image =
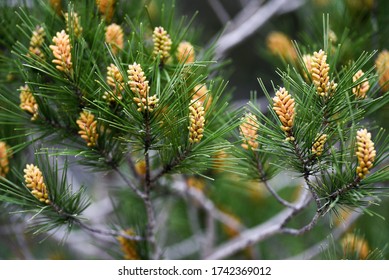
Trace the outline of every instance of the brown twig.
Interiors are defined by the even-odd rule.
[[[273,189],[269,184],[268,180],[266,179],[266,175],[261,162],[259,158],[258,153],[255,153],[256,156],[257,166],[258,171],[261,176],[262,183],[264,184],[267,189],[273,196],[276,200],[284,206],[290,208],[294,208],[295,206],[295,205],[285,200],[281,197],[279,196],[277,192],[273,190]]]

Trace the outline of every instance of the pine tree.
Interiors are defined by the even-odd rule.
[[[272,53],[281,57],[290,66],[277,71],[282,83],[269,90],[260,78],[259,85],[268,102],[267,113],[259,108],[255,95],[246,107],[235,109],[230,105],[231,95],[224,77],[227,64],[213,61],[215,44],[205,48],[198,45],[199,36],[192,27],[192,19],[180,18],[175,14],[174,1],[148,1],[146,7],[135,1],[88,1],[83,2],[53,1],[34,1],[32,8],[22,7],[15,9],[18,32],[2,41],[3,82],[0,88],[0,206],[12,210],[31,226],[31,235],[46,238],[63,226],[70,235],[81,230],[94,238],[104,240],[102,247],[115,249],[109,252],[112,258],[139,259],[176,258],[179,250],[171,249],[187,239],[203,238],[204,242],[188,257],[197,258],[225,258],[242,251],[244,258],[256,258],[257,243],[277,234],[298,236],[320,226],[325,218],[346,208],[359,209],[371,214],[368,206],[379,201],[385,190],[381,186],[389,177],[386,159],[389,149],[389,139],[386,131],[373,124],[371,116],[389,101],[384,81],[388,66],[381,54],[376,60],[377,70],[373,67],[375,52],[362,52],[344,65],[342,44],[336,45],[325,16],[323,39],[310,50],[301,43],[293,44],[279,33],[273,34],[267,43]],[[93,196],[101,186],[72,184],[72,173],[76,179],[83,172],[100,180],[112,178],[104,191],[115,213],[103,218],[104,227],[84,218],[85,212],[94,205]],[[279,194],[272,180],[280,174],[300,178],[294,203]],[[364,259],[367,255],[365,245],[358,239],[352,244],[361,244]],[[13,9],[8,6],[3,12],[7,16]],[[270,227],[261,227],[268,217]],[[268,212],[262,206],[271,202]]]

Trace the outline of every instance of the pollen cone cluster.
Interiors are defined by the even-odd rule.
[[[199,101],[205,108],[205,110],[208,110],[212,102],[212,96],[210,95],[207,87],[206,84],[199,84],[194,87],[193,92],[192,101]]]
[[[204,126],[205,122],[204,113],[204,108],[201,103],[201,102],[197,101],[190,104],[189,109],[189,124],[190,124],[188,128],[189,130],[189,142],[192,143],[197,143],[203,138]]]
[[[159,56],[162,63],[163,63],[169,58],[172,42],[170,38],[170,36],[167,32],[163,27],[159,26],[154,29],[153,36],[154,49],[153,52],[154,57],[158,57]]]
[[[44,42],[44,38],[46,35],[44,30],[43,27],[39,26],[37,26],[33,32],[32,36],[30,40],[29,53],[28,55],[31,56],[32,54],[37,56],[41,58],[42,59],[46,58],[45,57],[44,53],[42,51],[42,46]]]
[[[31,193],[41,202],[43,202],[50,205],[50,201],[48,197],[48,193],[47,190],[42,173],[39,168],[32,164],[27,164],[25,169],[24,170],[24,177],[27,188],[31,189]]]
[[[150,88],[148,84],[149,83],[146,79],[145,75],[140,65],[135,62],[134,64],[130,65],[128,71],[127,70],[129,82],[128,83],[132,92],[135,94],[134,101],[138,107],[138,111],[142,112],[148,110],[146,111],[152,112],[158,105],[159,100],[156,95],[149,96],[149,92]]]
[[[118,236],[117,239],[119,243],[123,253],[126,260],[138,260],[140,259],[139,255],[137,251],[136,245],[136,241],[132,240],[130,240],[122,236]],[[124,232],[127,234],[131,236],[133,236],[135,235],[132,229],[128,229]]]
[[[38,105],[35,98],[27,84],[24,86],[20,87],[20,108],[29,113],[32,115],[31,120],[33,121],[37,119],[38,117]]]
[[[5,177],[9,171],[9,161],[8,148],[5,142],[4,141],[0,141],[0,177]]]
[[[121,101],[122,97],[121,91],[123,90],[124,84],[123,76],[121,74],[119,70],[115,65],[111,63],[107,68],[107,78],[106,80],[108,85],[112,88],[112,92],[105,92],[103,96],[103,99],[110,103],[111,102],[115,102],[115,100],[114,96]]]
[[[291,61],[295,61],[297,58],[297,54],[294,48],[290,38],[286,35],[284,33],[275,31],[276,32],[271,32],[267,37],[266,41],[268,50],[275,55],[278,55],[284,59]]]
[[[364,239],[351,233],[348,233],[342,238],[341,243],[345,257],[347,258],[347,257],[356,255],[361,259],[366,259],[370,251],[367,241]]]
[[[327,134],[321,134],[323,135],[319,136],[312,146],[312,153],[317,156],[321,156],[323,152],[325,143],[327,139]]]
[[[96,0],[96,4],[100,13],[102,14],[107,22],[111,22],[114,12],[114,6],[116,2],[116,0]]]
[[[88,111],[84,110],[84,111],[80,113],[80,117],[79,118],[76,122],[79,127],[79,129],[78,133],[81,137],[83,139],[87,142],[87,146],[89,147],[93,147],[97,145],[98,136],[99,136],[97,132],[97,120],[95,120],[95,116],[91,113]]]
[[[278,116],[282,124],[280,127],[285,132],[287,136],[286,140],[294,140],[292,133],[292,128],[294,123],[295,113],[295,101],[288,92],[285,88],[281,87],[276,93],[276,95],[273,99],[274,103],[273,105],[273,109]]]
[[[72,74],[72,65],[71,46],[69,36],[63,29],[61,32],[57,32],[55,37],[53,39],[54,45],[50,45],[50,49],[51,49],[55,58],[55,59],[51,61],[55,64],[57,69],[68,74]]]
[[[191,43],[184,41],[178,45],[176,53],[176,57],[179,63],[193,63],[195,60],[195,54],[194,49]]]
[[[240,135],[242,136],[243,142],[241,145],[244,149],[248,150],[249,146],[254,149],[258,147],[259,143],[257,141],[258,133],[257,135],[258,127],[257,120],[256,116],[251,113],[248,113],[243,117],[242,122],[240,125]]]
[[[379,84],[384,92],[389,91],[389,51],[385,50],[384,50],[379,53],[375,62],[376,67],[378,76],[379,76]]]
[[[361,82],[360,80],[364,73],[362,70],[359,70],[353,77],[353,82],[359,82],[359,84],[355,87],[352,90],[353,93],[357,98],[362,99],[366,98],[366,94],[370,87],[369,82],[365,77]]]
[[[73,12],[74,13],[65,13],[64,16],[66,23],[66,30],[69,35],[72,31],[76,37],[80,37],[82,33],[83,29],[81,26],[80,22],[80,18],[77,13]]]
[[[362,129],[358,131],[357,132],[357,149],[356,153],[358,160],[358,165],[356,169],[356,172],[359,178],[363,179],[368,174],[370,169],[372,168],[374,160],[375,160],[376,152],[375,147],[374,149],[374,144],[371,139],[371,133],[368,133],[366,129]]]
[[[123,30],[121,26],[113,23],[106,27],[105,36],[105,40],[111,47],[113,53],[116,54],[121,50],[124,48],[124,41],[123,39],[124,35]]]
[[[319,95],[324,97],[328,96],[329,93],[331,88],[330,86],[329,77],[329,65],[326,61],[327,57],[326,53],[322,50],[318,51],[320,52],[314,52],[314,54],[312,58],[311,67],[311,74],[313,82]]]

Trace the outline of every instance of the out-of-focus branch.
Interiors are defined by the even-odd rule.
[[[215,58],[219,59],[225,56],[228,51],[237,45],[243,42],[255,33],[260,28],[272,17],[275,15],[280,14],[294,10],[301,6],[304,2],[304,0],[271,0],[262,5],[256,1],[252,1],[231,21],[224,34],[217,39],[215,50]]]
[[[234,18],[229,24],[226,28],[226,32],[236,28],[243,23],[250,17],[257,12],[257,11],[262,5],[265,1],[266,0],[248,0],[246,4],[243,7],[243,8]]]
[[[197,234],[193,235],[189,238],[179,243],[173,245],[164,249],[164,258],[167,259],[173,260],[174,259],[182,259],[186,258],[191,255],[196,253],[200,250],[200,246],[199,245],[204,238],[204,234],[195,235]]]
[[[228,24],[226,23],[230,20],[230,16],[229,15],[222,4],[219,0],[208,0],[208,2],[211,7],[218,18],[223,25]]]
[[[209,212],[207,213],[206,222],[206,228],[202,246],[202,258],[203,258],[211,253],[214,246],[216,237],[216,224],[215,219],[211,216]]]
[[[0,228],[0,235],[3,240],[10,239],[16,242],[18,247],[14,254],[16,255],[20,255],[20,258],[30,260],[35,258],[30,250],[28,242],[26,239],[25,230],[26,232],[26,225],[20,218],[18,215],[13,215],[9,217],[9,223],[3,223]]]
[[[312,199],[311,194],[306,190],[304,190],[296,203],[294,208],[288,208],[282,211],[267,221],[251,229],[248,229],[244,231],[237,237],[221,245],[215,249],[213,253],[208,256],[207,255],[207,259],[222,259],[229,256],[242,249],[266,239],[277,234],[281,233],[286,220],[300,212],[307,207]]]
[[[231,217],[218,209],[211,200],[206,197],[202,192],[194,188],[189,188],[182,182],[177,182],[170,187],[181,195],[188,196],[197,203],[199,204],[199,206],[209,213],[210,216],[231,228],[235,230],[240,231],[244,229],[241,224]]]
[[[330,246],[330,241],[331,239],[336,240],[341,237],[344,232],[348,230],[353,223],[361,216],[363,212],[359,212],[353,212],[344,223],[343,223],[336,227],[328,237],[314,245],[308,249],[301,253],[297,255],[290,258],[291,259],[299,260],[304,259],[311,259],[325,250]]]
[[[74,223],[78,225],[81,228],[93,234],[108,236],[115,237],[115,238],[119,236],[123,237],[129,240],[138,241],[142,241],[146,239],[141,236],[131,235],[126,234],[124,231],[120,231],[107,229],[102,229],[93,227],[88,225],[84,223],[79,220],[74,220]]]

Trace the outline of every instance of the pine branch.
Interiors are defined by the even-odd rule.
[[[356,176],[353,182],[337,190],[329,195],[328,198],[331,201],[335,200],[336,198],[353,189],[357,187],[361,179],[359,176]]]

